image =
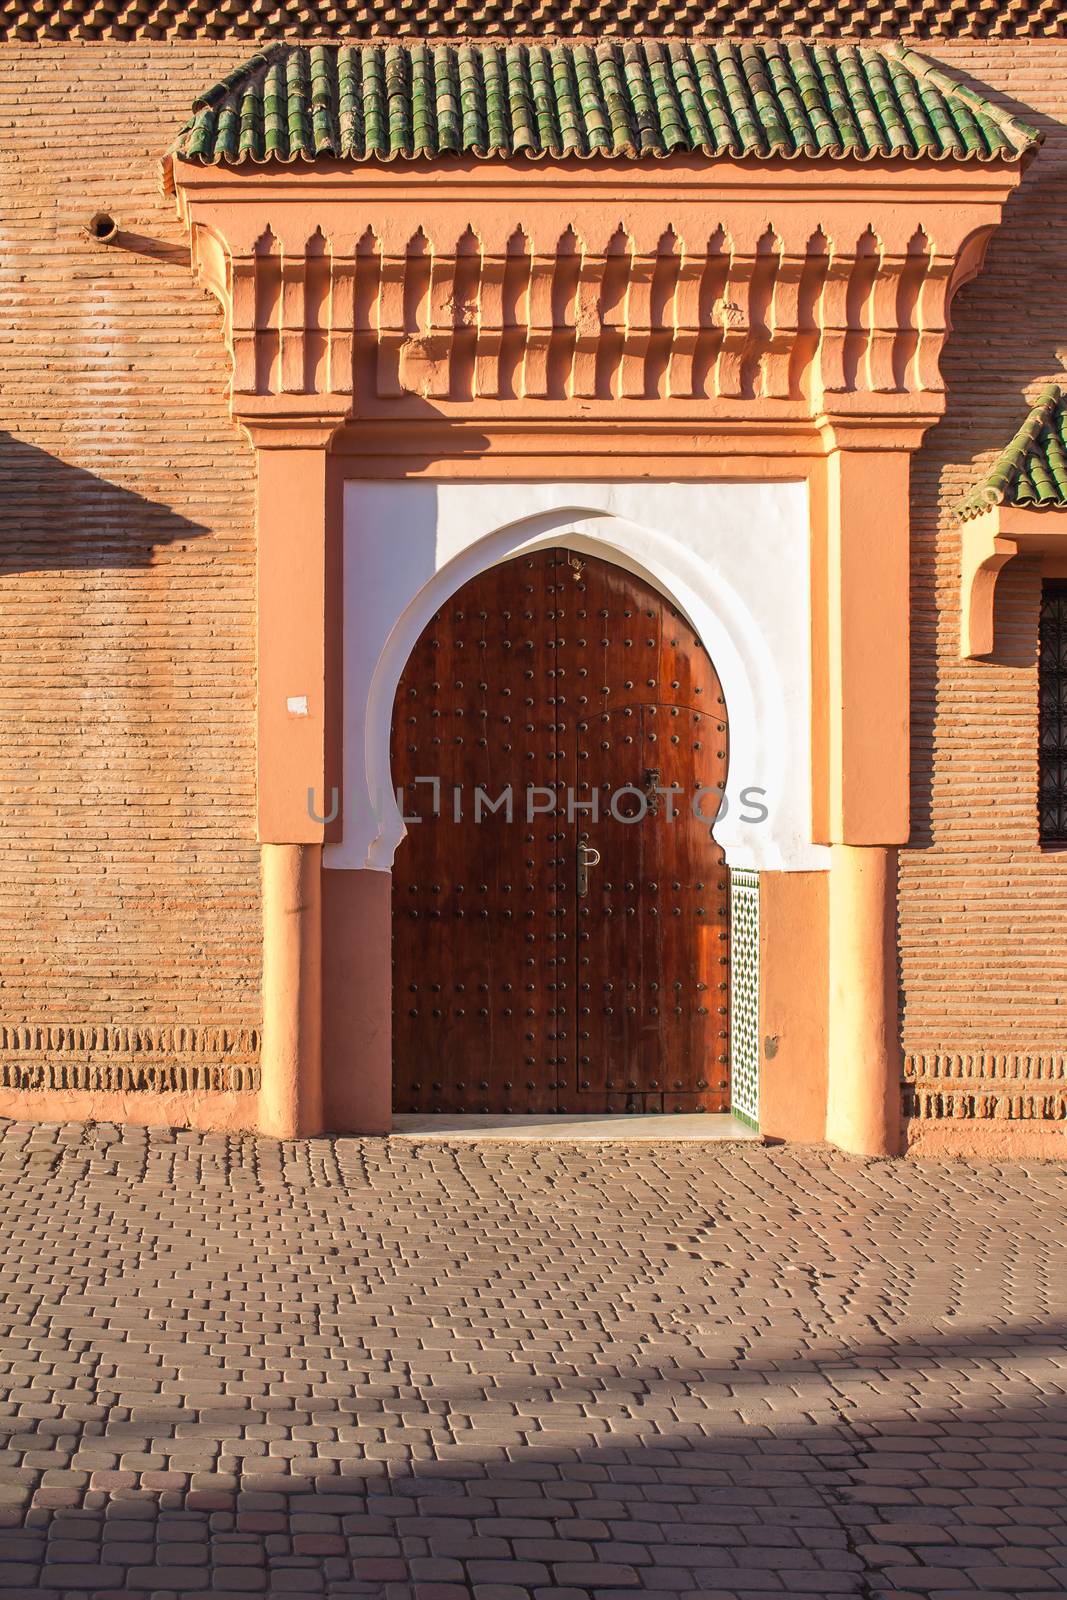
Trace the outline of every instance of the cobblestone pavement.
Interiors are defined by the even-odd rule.
[[[714,1145],[586,1147],[325,1140],[291,1145],[169,1132],[0,1125],[0,1169],[4,1190],[0,1584],[9,1596],[382,1596],[384,1600],[609,1600],[634,1594],[763,1600],[768,1596],[1055,1597],[1067,1594],[1066,1166],[862,1163],[819,1150]]]

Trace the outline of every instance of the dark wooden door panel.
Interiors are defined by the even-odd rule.
[[[590,872],[589,893],[578,902],[582,1015],[576,1101],[646,1112],[668,1108],[722,1110],[728,1102],[727,1032],[728,906],[724,861],[709,832],[725,783],[728,753],[724,700],[710,659],[688,622],[640,577],[608,563],[590,560],[582,576],[584,624],[574,643],[592,686],[577,722],[580,799],[599,793],[598,817],[579,824],[602,859]]]
[[[396,695],[393,738],[393,780],[403,791],[407,815],[420,814],[397,853],[394,875],[394,1098],[397,1109],[460,1112],[556,1109],[556,1073],[548,1026],[557,845],[555,817],[537,814],[527,823],[522,801],[525,786],[554,784],[558,764],[556,718],[549,672],[554,666],[554,564],[546,554],[492,569],[458,592],[433,620],[416,646]],[[506,811],[476,805],[478,787],[494,803],[510,785],[514,796],[510,823]],[[440,815],[433,816],[433,787],[418,778],[439,780]]]
[[[711,839],[709,820],[716,810],[725,731],[721,723],[702,712],[672,706],[640,705],[602,712],[587,722],[584,736],[596,751],[601,803],[597,821],[587,817],[580,829],[601,858],[588,872],[589,892],[579,899],[581,1046],[577,1084],[580,1097],[623,1096],[629,1110],[671,1109],[723,1109],[728,1083],[726,1060],[728,983],[727,878],[720,851]],[[701,804],[705,816],[694,815],[693,794],[698,783],[709,791]]]
[[[396,695],[392,767],[408,811],[422,814],[398,852],[394,872],[394,1016],[395,1102],[398,1110],[490,1111],[723,1109],[728,1102],[728,903],[726,869],[709,830],[725,783],[728,749],[722,692],[708,655],[690,626],[646,580],[604,561],[552,549],[493,568],[459,591],[420,638]],[[510,785],[513,817],[474,806],[477,786],[494,800]],[[582,888],[578,851],[583,842],[601,857]],[[430,816],[431,788],[418,777],[439,778],[442,815]],[[526,797],[538,786],[532,815]]]

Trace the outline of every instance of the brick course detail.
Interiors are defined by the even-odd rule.
[[[320,0],[284,0],[267,6],[262,0],[229,0],[225,7],[212,0],[34,0],[0,0],[0,37],[66,39],[229,39],[320,38],[342,31],[351,37],[517,37],[633,35],[759,36],[764,34],[827,37],[1005,38],[1063,36],[1067,29],[1061,0],[1001,0],[976,6],[967,0],[840,0],[829,6],[822,0],[613,0],[379,0],[344,0],[326,5]]]

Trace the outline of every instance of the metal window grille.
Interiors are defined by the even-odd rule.
[[[1039,636],[1039,833],[1042,844],[1067,844],[1067,580],[1048,580],[1043,583]]]

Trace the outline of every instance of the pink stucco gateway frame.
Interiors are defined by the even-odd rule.
[[[167,178],[190,230],[194,268],[223,307],[223,333],[233,357],[232,411],[257,452],[258,816],[263,888],[263,1078],[254,1111],[204,1098],[164,1114],[203,1127],[250,1123],[271,1134],[388,1130],[391,1080],[388,875],[322,872],[327,827],[310,815],[306,799],[336,783],[339,759],[341,494],[346,477],[796,479],[807,480],[811,507],[813,840],[831,847],[829,873],[765,874],[761,910],[769,931],[803,929],[810,956],[799,964],[783,939],[764,939],[761,1033],[780,1042],[762,1073],[764,1131],[784,1137],[828,1138],[850,1150],[884,1154],[900,1148],[900,1061],[895,972],[895,851],[908,837],[908,485],[910,456],[944,407],[939,364],[953,293],[975,273],[1025,158],[994,163],[720,161],[675,157],[653,163],[475,162],[220,169],[172,159]],[[40,1108],[44,1115],[129,1115],[95,1095],[84,1104]]]
[[[259,453],[259,819],[264,858],[264,1040],[260,1124],[281,1134],[334,1126],[384,1132],[389,1120],[389,909],[386,888],[366,875],[327,875],[323,902],[322,829],[307,815],[306,790],[325,792],[336,764],[338,625],[328,567],[337,562],[342,479],[365,474],[566,477],[663,475],[808,478],[812,508],[813,838],[832,847],[828,883],[802,874],[765,887],[766,916],[793,916],[806,894],[825,984],[824,1037],[810,1003],[810,972],[795,985],[774,964],[778,940],[767,938],[762,990],[779,1038],[799,1038],[789,1094],[767,1082],[765,1127],[788,1136],[822,1134],[858,1151],[898,1148],[900,1060],[895,982],[895,848],[908,838],[908,457],[944,404],[938,363],[953,293],[976,269],[1022,164],[724,162],[710,166],[684,157],[653,164],[497,163],[225,171],[176,162],[172,172],[200,271],[223,305],[234,362],[233,408]],[[310,686],[311,715],[296,724],[288,706],[293,685]],[[507,343],[522,347],[504,376]],[[565,379],[551,373],[564,347]],[[654,382],[648,351],[660,341]],[[705,373],[694,381],[703,336]]]

